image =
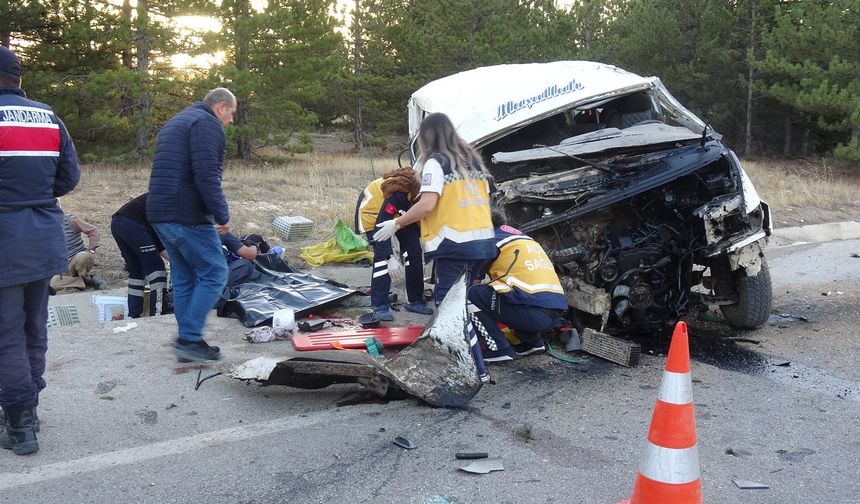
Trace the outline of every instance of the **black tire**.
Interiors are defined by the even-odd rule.
[[[743,329],[752,329],[762,326],[767,322],[772,308],[773,296],[771,279],[766,259],[762,257],[761,269],[756,276],[748,276],[742,271],[736,272],[735,286],[738,296],[738,304],[720,305],[721,310],[727,322],[733,327]]]

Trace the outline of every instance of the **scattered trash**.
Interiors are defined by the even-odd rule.
[[[736,486],[740,489],[767,489],[771,488],[768,485],[761,483],[745,480],[738,480],[734,479],[736,480],[732,480]]]
[[[198,373],[196,382],[194,390],[198,390],[204,382],[210,379],[220,375],[223,373],[219,372],[206,376],[201,379],[202,369],[203,368],[199,369],[198,368]]]
[[[463,471],[478,474],[486,474],[493,471],[503,471],[504,469],[501,458],[488,458],[475,461],[465,466],[458,468]]]
[[[732,341],[737,342],[742,342],[754,344],[759,345],[761,344],[761,341],[747,338],[733,338]]]
[[[805,317],[793,315],[789,313],[782,313],[778,314],[774,314],[770,315],[767,322],[769,326],[773,326],[788,327],[782,324],[792,322],[809,322],[809,319]],[[823,293],[822,293],[822,295],[828,295]]]
[[[135,322],[130,322],[122,326],[113,328],[112,332],[115,334],[128,332],[128,331],[137,327],[139,325]]]
[[[557,354],[549,343],[545,341],[546,350],[546,354],[555,359],[565,362],[569,363],[576,364],[580,363],[580,361],[561,355]]]
[[[301,331],[306,332],[312,332],[320,330],[324,327],[327,321],[324,319],[309,319],[298,323],[298,327]]]
[[[804,458],[808,456],[817,453],[813,450],[808,448],[800,448],[800,449],[790,452],[786,450],[782,449],[776,451],[779,459],[784,460],[790,462],[802,462]]]
[[[245,380],[254,379],[265,385],[283,385],[307,389],[318,389],[339,383],[358,383],[385,397],[392,393],[400,395],[405,393],[423,400],[433,406],[453,408],[463,408],[477,394],[483,384],[476,370],[476,365],[467,338],[467,318],[465,309],[467,288],[465,276],[461,276],[446,296],[439,308],[414,342],[390,358],[378,360],[365,352],[319,352],[286,358],[276,362],[255,376],[237,376],[237,370],[250,364],[246,363],[230,372],[232,377]],[[404,328],[385,328],[371,331],[358,341],[363,347],[365,339],[372,336],[389,346],[375,331],[392,330]],[[294,344],[300,339],[319,335],[319,333],[295,335]],[[339,335],[334,341],[343,341]]]
[[[408,450],[416,449],[417,445],[410,440],[402,436],[398,436],[394,438],[393,443],[398,446]]]
[[[295,311],[291,308],[282,308],[275,311],[272,318],[272,328],[275,333],[285,333],[294,331],[296,327],[295,318]]]
[[[720,314],[709,310],[704,312],[700,314],[699,318],[706,321],[714,322],[718,322],[724,320],[724,317]]]
[[[60,306],[56,306],[48,307],[48,316],[47,327],[66,326],[81,322],[80,321],[76,305],[62,305]]]
[[[246,340],[252,343],[263,343],[275,340],[277,337],[272,327],[265,326],[261,327],[246,330],[244,337]]]
[[[371,312],[360,315],[357,319],[357,322],[364,328],[373,328],[381,326],[381,320],[377,317],[375,312]]]
[[[845,293],[842,291],[826,291],[828,292],[823,292],[822,295],[824,296],[841,295]]]
[[[570,352],[582,350],[582,339],[579,333],[575,328],[571,328],[569,334],[569,338],[565,345],[565,351]]]
[[[454,455],[456,459],[467,460],[483,459],[488,458],[488,453],[484,452],[458,452]]]
[[[383,344],[375,338],[371,337],[366,339],[365,344],[368,353],[374,357],[379,358],[383,358]]]
[[[860,253],[852,253],[851,252],[850,257],[855,258],[860,258]]]
[[[775,366],[782,367],[789,367],[790,365],[790,361],[785,361],[781,362],[772,364]]]

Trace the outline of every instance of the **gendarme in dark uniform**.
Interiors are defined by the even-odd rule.
[[[80,175],[75,148],[65,126],[49,106],[26,98],[20,87],[22,68],[15,54],[5,47],[0,47],[0,258],[4,259],[0,273],[0,400],[5,418],[5,431],[0,434],[0,447],[25,455],[38,451],[36,407],[40,391],[45,388],[44,374],[47,343],[47,309],[49,281],[52,276],[67,271],[68,263],[63,228],[63,215],[56,198],[69,192],[77,185]]]

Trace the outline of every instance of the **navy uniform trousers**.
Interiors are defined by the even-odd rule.
[[[45,355],[47,348],[47,309],[50,277],[23,284],[0,287],[0,357],[0,403],[5,407],[30,407],[38,404],[38,394],[46,385],[43,376],[45,369]]]
[[[505,294],[499,294],[489,285],[476,285],[469,288],[468,299],[470,305],[469,310],[472,316],[476,317],[487,332],[478,331],[493,340],[486,343],[492,348],[494,342],[501,351],[511,346],[495,322],[500,322],[513,329],[520,341],[534,345],[543,344],[542,332],[556,326],[562,314],[562,310],[545,310],[537,306],[507,302]]]
[[[420,227],[416,224],[411,224],[401,229],[395,233],[395,237],[398,241],[402,257],[401,262],[405,269],[405,280],[408,302],[414,302],[423,301],[423,268],[422,251],[420,243]],[[390,239],[383,242],[373,242],[374,230],[366,232],[367,240],[373,244],[373,270],[371,282],[371,304],[375,307],[389,304],[389,296],[391,281],[388,269],[387,260],[394,253]]]
[[[156,238],[150,228],[122,214],[113,217],[111,223],[111,232],[119,248],[128,272],[128,300],[129,316],[136,319],[142,315],[144,302],[144,288],[148,282],[150,286],[149,311],[151,315],[155,314],[159,299],[162,299],[162,315],[165,311],[167,300],[166,294],[167,284],[167,276],[164,263],[155,244]]]

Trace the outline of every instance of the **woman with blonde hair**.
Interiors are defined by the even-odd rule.
[[[483,260],[495,258],[496,251],[490,204],[489,178],[479,153],[458,135],[449,118],[442,113],[434,113],[425,117],[420,126],[418,137],[419,156],[416,164],[421,167],[421,179],[420,196],[405,214],[377,225],[376,242],[389,239],[401,228],[420,221],[421,237],[425,260],[435,260],[436,281],[434,291],[434,301],[438,306],[461,274],[465,273],[467,282],[471,281],[473,267]],[[478,349],[476,355],[479,372],[484,376],[483,363]]]

